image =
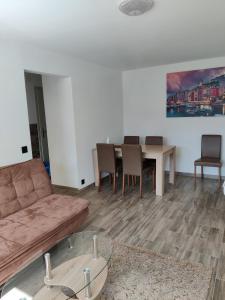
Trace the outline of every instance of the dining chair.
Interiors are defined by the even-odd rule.
[[[140,140],[139,136],[124,136],[124,144],[139,144],[139,140]]]
[[[123,170],[123,174],[122,193],[124,197],[125,193],[126,178],[127,176],[128,182],[129,185],[129,177],[132,176],[133,181],[135,176],[140,178],[139,186],[140,192],[140,196],[142,199],[143,195],[143,176],[144,170],[142,153],[142,149],[140,145],[128,145],[125,144],[121,145],[122,150]],[[150,167],[146,168],[146,171],[149,171],[153,178],[153,190],[155,185],[154,182],[154,177],[155,179],[154,172],[154,168],[150,166]]]
[[[116,173],[117,169],[116,164],[116,160],[115,149],[114,144],[97,143],[96,145],[97,151],[98,164],[99,174],[98,190],[100,193],[101,189],[101,185],[102,181],[101,176],[103,172],[109,173],[113,178],[113,192],[116,193],[117,189],[117,184]]]
[[[222,136],[220,135],[202,135],[201,142],[201,158],[198,159],[194,161],[194,172],[195,184],[196,182],[196,167],[199,166],[201,167],[201,178],[205,177],[204,176],[203,169],[204,166],[211,167],[217,167],[219,172],[218,171],[219,182],[221,182],[221,169],[222,165],[221,156],[221,148]]]
[[[146,136],[145,140],[145,144],[148,145],[163,145],[163,136]]]

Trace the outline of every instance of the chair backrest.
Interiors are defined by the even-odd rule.
[[[201,157],[203,158],[205,157],[221,159],[221,142],[222,138],[221,135],[202,135],[201,148]]]
[[[140,145],[129,145],[123,144],[122,146],[121,144],[122,152],[123,168],[123,172],[124,174],[140,176],[142,173],[143,166],[142,153],[142,149]]]
[[[96,146],[97,150],[98,164],[99,171],[103,172],[107,172],[112,173],[116,172],[116,160],[115,153],[114,144],[97,143]]]
[[[163,137],[161,136],[146,136],[145,140],[145,144],[148,145],[163,145]]]
[[[51,194],[52,194],[52,188],[49,176],[48,176],[42,161],[39,159],[33,159],[28,161],[1,168],[0,169],[0,219],[5,217],[29,206],[30,206],[39,200]]]
[[[139,136],[124,136],[124,144],[139,144]]]

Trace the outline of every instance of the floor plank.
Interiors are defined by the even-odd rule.
[[[162,197],[156,196],[151,189],[151,185],[149,181],[145,181],[144,186],[144,195],[143,200],[139,198],[138,186],[135,190],[132,186],[127,192],[124,198],[121,194],[121,186],[116,194],[112,194],[112,187],[106,179],[102,190],[99,194],[97,189],[93,186],[79,192],[69,189],[56,188],[57,192],[65,194],[78,195],[87,199],[90,201],[90,214],[85,224],[83,225],[82,230],[94,229],[106,231],[112,238],[127,244],[142,247],[183,260],[186,260],[194,264],[200,263],[209,268],[213,268],[215,275],[215,280],[211,282],[210,293],[210,299],[225,299],[225,205],[225,197],[222,192],[222,187],[219,185],[217,180],[209,179],[197,179],[196,187],[192,177],[178,176],[175,185],[166,184],[166,194]]]
[[[224,300],[225,298],[225,282],[221,280],[219,280],[217,279],[215,283],[214,291],[212,300]]]

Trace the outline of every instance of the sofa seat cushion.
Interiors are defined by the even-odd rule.
[[[0,221],[0,241],[3,241],[0,251],[0,267],[13,259],[30,248],[35,246],[40,240],[47,239],[53,235],[65,222],[75,217],[88,208],[88,201],[80,198],[64,195],[52,194],[39,200],[32,205],[13,214]]]

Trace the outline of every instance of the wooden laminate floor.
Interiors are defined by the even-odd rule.
[[[78,194],[90,201],[90,213],[88,218],[81,230],[91,229],[104,230],[113,238],[124,243],[149,249],[162,254],[171,256],[194,263],[201,263],[207,267],[213,268],[214,274],[211,284],[209,299],[218,300],[225,299],[225,197],[217,180],[209,179],[198,179],[195,189],[193,178],[178,175],[175,186],[168,184],[166,186],[166,194],[162,197],[156,196],[151,189],[151,183],[147,180],[144,185],[144,199],[139,198],[138,187],[135,191],[131,186],[125,197],[122,197],[120,188],[117,194],[113,194],[108,180],[105,180],[104,186],[102,192],[98,193],[97,189],[93,186],[79,192],[70,189],[62,188],[56,188],[56,191],[65,194]]]

